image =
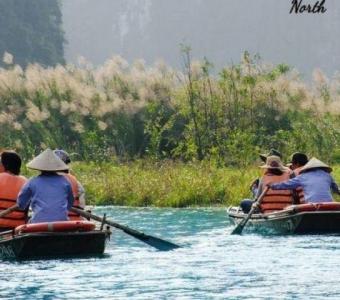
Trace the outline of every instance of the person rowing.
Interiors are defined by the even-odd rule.
[[[291,171],[287,168],[283,166],[282,162],[279,156],[272,155],[267,157],[265,165],[259,167],[265,170],[264,174],[259,181],[259,186],[256,198],[258,198],[262,193],[267,185],[270,183],[280,182],[284,180],[289,179],[291,175]],[[263,197],[262,202],[259,208],[262,213],[266,213],[271,212],[276,210],[280,210],[289,205],[293,203],[293,194],[290,190],[286,189],[279,192],[274,192],[269,190]],[[244,213],[248,213],[254,204],[254,200],[243,200],[240,205]]]
[[[273,190],[292,190],[302,186],[305,202],[317,203],[328,202],[332,202],[333,199],[331,191],[340,194],[338,186],[333,178],[330,173],[332,172],[332,168],[326,164],[314,157],[305,165],[305,166],[301,168],[299,175],[289,180],[274,184],[270,183],[267,185]]]
[[[21,164],[22,162],[20,156],[14,151],[10,151],[6,150],[1,153],[0,158],[0,212],[5,210],[16,204],[17,198],[20,191],[23,186],[27,181],[25,177],[20,175]],[[27,219],[27,210],[24,211],[16,210],[0,218],[0,231],[5,231],[13,229],[16,227],[26,223]]]
[[[267,154],[259,154],[259,156],[260,158],[263,163],[266,163],[267,157],[272,156],[278,156],[282,161],[282,154],[277,150],[272,148]],[[253,197],[256,197],[257,193],[258,195],[258,191],[260,180],[260,178],[256,178],[251,184],[250,186],[250,190],[252,193]],[[247,201],[250,199],[244,199]]]
[[[72,207],[74,200],[71,184],[69,182],[63,175],[59,175],[57,172],[65,170],[69,168],[66,164],[55,155],[51,149],[47,149],[40,154],[27,164],[27,167],[31,169],[41,171],[41,174],[32,178],[25,184],[20,192],[17,200],[17,204],[20,209],[24,210],[31,206],[33,214],[30,223],[62,221],[68,220],[68,210]]]

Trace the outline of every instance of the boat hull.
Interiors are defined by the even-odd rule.
[[[340,211],[316,211],[296,212],[293,210],[283,210],[283,211],[266,214],[254,214],[248,222],[252,229],[267,233],[286,234],[336,234],[340,233]],[[228,215],[235,224],[238,224],[246,215],[238,209],[233,207],[228,209]]]
[[[110,233],[105,231],[91,231],[89,232],[60,232],[38,233],[29,233],[17,235],[11,235],[0,237],[0,258],[5,259],[16,259],[20,260],[46,258],[87,256],[100,255],[104,253],[106,242],[110,235]]]

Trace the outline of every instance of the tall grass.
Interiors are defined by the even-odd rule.
[[[137,158],[178,159],[185,161],[210,160],[221,166],[247,166],[256,159],[258,152],[274,147],[287,154],[300,150],[330,162],[340,161],[339,139],[340,135],[340,77],[328,78],[319,70],[314,71],[314,81],[310,84],[305,83],[295,70],[285,65],[269,65],[245,52],[239,64],[222,68],[217,75],[212,75],[212,65],[207,61],[192,61],[189,49],[183,49],[184,70],[174,70],[161,62],[147,68],[141,60],[130,65],[121,57],[114,57],[101,66],[95,67],[82,59],[77,66],[70,64],[53,68],[44,68],[39,65],[30,65],[24,70],[4,57],[8,67],[0,69],[0,148],[15,148],[24,157],[29,158],[48,146],[52,148],[62,148],[74,153],[73,158],[91,161],[110,160],[114,158],[123,161]]]
[[[201,206],[226,206],[239,204],[240,200],[244,198],[251,198],[249,187],[250,183],[261,175],[261,169],[256,166],[243,169],[220,167],[213,163],[205,161],[193,163],[188,163],[168,161],[157,162],[148,160],[139,160],[129,163],[108,162],[104,163],[82,162],[73,164],[73,168],[77,177],[83,184],[86,190],[88,205],[116,205],[139,206],[176,207]],[[340,181],[340,167],[336,166],[333,174],[336,180]]]
[[[85,186],[90,204],[105,205],[151,206],[166,207],[206,206],[217,205],[225,205],[238,202],[242,197],[249,197],[249,183],[258,176],[259,171],[256,167],[248,171],[236,169],[219,168],[214,164],[210,162],[185,163],[169,161],[155,162],[144,160],[138,160],[127,164],[111,163],[78,163],[73,166],[78,178]]]

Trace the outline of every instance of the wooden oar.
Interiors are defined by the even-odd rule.
[[[178,248],[180,248],[180,246],[165,240],[145,234],[134,229],[128,227],[100,217],[91,213],[85,211],[74,207],[73,207],[69,210],[80,215],[86,218],[90,218],[96,221],[101,222],[119,229],[130,235],[151,246],[159,250],[163,251],[167,251],[172,250]]]
[[[257,206],[253,205],[247,216],[237,225],[231,233],[232,235],[237,234],[241,234],[243,230],[243,229],[252,215],[256,209],[256,207]],[[269,189],[268,185],[263,191],[261,194],[255,201],[256,204],[259,205],[261,204],[263,198]]]
[[[0,212],[0,218],[3,217],[19,208],[17,205],[14,205]]]

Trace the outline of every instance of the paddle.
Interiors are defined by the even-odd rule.
[[[74,207],[73,207],[69,210],[80,215],[86,218],[90,218],[96,221],[101,222],[119,229],[130,235],[151,246],[159,250],[163,251],[167,251],[172,250],[181,247],[177,245],[159,238],[144,234],[144,233],[128,227],[100,217],[91,213],[85,211]]]
[[[0,218],[3,217],[19,208],[17,205],[14,205],[0,212]]]
[[[231,233],[232,235],[237,234],[241,234],[243,230],[243,229],[252,215],[256,209],[256,207],[257,206],[253,205],[247,216],[237,225]],[[268,185],[263,191],[260,196],[256,199],[255,198],[255,203],[259,205],[260,205],[263,198],[269,189]]]

